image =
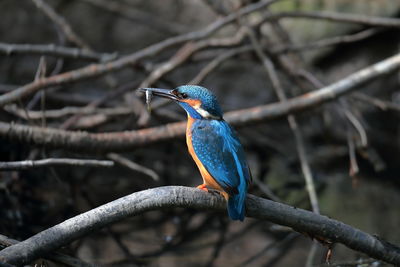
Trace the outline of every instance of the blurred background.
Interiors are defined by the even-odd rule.
[[[117,71],[92,78],[49,88],[0,109],[0,121],[35,126],[97,133],[141,129],[186,119],[186,114],[175,105],[154,98],[151,113],[146,110],[144,97],[134,92],[139,86],[173,88],[183,84],[196,83],[213,90],[225,112],[258,106],[280,101],[271,80],[254,48],[258,45],[273,65],[287,99],[312,91],[339,80],[356,71],[398,53],[400,41],[399,28],[355,22],[344,22],[339,15],[350,14],[355,18],[399,18],[400,2],[391,0],[280,0],[235,19],[210,35],[177,44]],[[397,72],[370,82],[339,100],[296,114],[297,130],[290,127],[286,117],[254,123],[237,129],[249,160],[254,179],[250,193],[306,209],[312,210],[301,164],[309,166],[321,213],[400,245],[400,214],[399,115],[400,107],[399,76]],[[204,29],[209,25],[244,8],[264,2],[255,0],[118,0],[0,0],[0,94],[6,93],[42,77],[47,77],[97,63],[105,64],[172,37]],[[0,140],[0,161],[15,161],[55,158],[106,159],[116,161],[113,168],[87,167],[52,167],[0,172],[0,234],[21,240],[76,215],[125,195],[148,188],[169,185],[195,186],[201,183],[201,177],[187,151],[185,141],[181,138],[150,144],[127,151],[78,151],[60,147],[39,146],[9,139],[3,136]],[[70,244],[62,252],[87,262],[110,266],[325,266],[327,247],[320,244],[314,245],[310,238],[266,221],[247,219],[242,223],[229,221],[225,214],[187,209],[169,209],[150,212],[117,223]],[[336,266],[388,266],[340,245],[334,245],[331,261]],[[306,157],[300,162],[295,132],[300,133]],[[305,18],[305,14],[323,14],[320,19]],[[55,266],[61,265],[43,259],[40,264]],[[338,18],[327,21],[326,11]]]

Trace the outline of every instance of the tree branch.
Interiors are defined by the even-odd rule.
[[[115,59],[118,55],[115,53],[110,54],[108,53],[98,53],[85,49],[67,47],[54,45],[54,44],[43,45],[29,44],[18,44],[0,43],[0,53],[7,55],[20,54],[29,54],[46,55],[67,58],[80,59],[94,61],[98,61],[103,62]]]
[[[99,167],[110,167],[114,166],[114,162],[106,160],[94,160],[80,159],[58,158],[47,158],[49,159],[33,160],[18,161],[6,162],[0,162],[0,171],[9,170],[22,170],[42,167],[59,166],[76,166]]]
[[[69,41],[75,44],[79,47],[84,48],[89,50],[89,46],[75,33],[71,27],[63,17],[59,14],[49,5],[44,1],[42,0],[32,0],[38,9],[39,9],[53,22],[60,28],[65,35]]]
[[[304,18],[325,20],[330,21],[344,23],[349,23],[360,24],[370,26],[396,28],[400,28],[400,20],[396,18],[376,17],[357,14],[350,14],[331,12],[325,12],[317,11],[313,12],[312,11],[308,12],[283,12],[265,16],[265,20],[271,20],[291,17],[294,18]]]
[[[25,120],[39,120],[43,118],[50,119],[58,119],[66,116],[73,115],[97,115],[112,116],[129,115],[135,112],[134,107],[120,106],[113,108],[97,108],[93,106],[76,107],[72,106],[71,107],[67,106],[60,109],[52,110],[37,111],[33,110],[26,111],[14,104],[3,107],[6,111]]]
[[[312,42],[300,44],[290,44],[278,45],[271,48],[271,53],[278,54],[290,52],[305,52],[314,51],[315,49],[319,49],[350,43],[361,41],[383,32],[383,28],[371,28],[352,34],[336,36],[323,39]]]
[[[60,130],[49,128],[33,127],[0,122],[0,137],[9,139],[18,140],[19,142],[56,147],[61,147],[65,149],[96,151],[118,151],[129,150],[136,147],[156,142],[184,136],[186,123],[182,122],[171,123],[161,126],[128,132],[98,133],[92,133]],[[285,103],[275,103],[226,113],[225,118],[230,123],[235,126],[242,126],[275,118],[314,107],[333,100],[343,95],[351,92],[356,88],[364,83],[381,76],[392,72],[400,67],[400,54],[398,54],[352,74],[347,77],[321,89],[290,99]]]
[[[96,265],[87,263],[77,258],[74,258],[70,256],[56,252],[53,252],[48,255],[46,255],[46,259],[48,259],[55,262],[63,264],[66,266],[77,267],[94,267],[98,265]],[[9,238],[6,236],[0,234],[0,248],[11,246],[16,244],[20,242],[19,241]],[[0,261],[0,266],[2,266],[2,264]]]
[[[195,188],[190,188],[179,186],[166,186],[137,192],[108,203],[72,218],[39,233],[26,240],[0,251],[0,260],[9,264],[20,265],[25,264],[96,230],[131,216],[135,216],[147,211],[175,207],[188,207],[200,209],[206,209],[225,210],[225,202],[221,196],[204,192]],[[338,221],[301,209],[257,197],[249,194],[246,203],[248,216],[291,227],[298,232],[306,233],[313,237],[343,244],[350,248],[364,253],[377,259],[396,265],[400,265],[400,248],[376,237]]]
[[[134,171],[142,173],[150,177],[155,181],[159,181],[160,179],[158,174],[153,170],[149,168],[143,166],[121,155],[114,153],[109,153],[108,152],[107,157],[117,163],[125,167]]]

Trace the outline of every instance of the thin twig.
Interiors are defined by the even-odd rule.
[[[281,202],[281,199],[273,193],[271,189],[263,182],[257,177],[253,177],[252,176],[253,182],[260,190],[265,196],[274,201]]]
[[[147,168],[132,161],[128,159],[127,158],[115,153],[108,153],[107,156],[110,159],[119,164],[137,172],[143,173],[148,176],[152,178],[155,181],[159,181],[159,176],[156,172],[151,169]]]
[[[67,38],[67,39],[81,48],[86,48],[84,49],[90,50],[88,45],[75,33],[65,19],[59,14],[49,5],[44,1],[42,0],[32,0],[39,9],[61,29]]]
[[[370,28],[372,29],[367,29],[354,34],[345,35],[339,36],[323,39],[317,41],[304,44],[291,44],[279,45],[271,49],[271,52],[277,54],[275,53],[298,52],[302,52],[313,51],[316,49],[320,49],[325,48],[330,46],[334,46],[361,41],[366,39],[379,33],[384,30],[381,28]]]
[[[359,169],[356,157],[356,148],[354,140],[352,135],[349,128],[348,130],[347,128],[347,138],[349,153],[350,164],[349,173],[350,177],[354,178],[353,179],[353,185],[354,187],[354,183],[355,179],[354,180],[355,175],[357,175],[359,171]]]
[[[228,231],[228,228],[229,224],[226,220],[225,218],[219,218],[219,224],[220,222],[219,231],[219,236],[214,246],[213,253],[212,253],[210,258],[204,266],[206,267],[210,267],[214,266],[214,263],[220,254],[226,242],[226,235]]]
[[[133,81],[135,82],[130,82],[122,85],[117,88],[116,88],[100,98],[90,102],[84,108],[89,110],[91,109],[95,109],[99,106],[127,92],[132,89],[137,87],[137,82]],[[71,117],[65,121],[64,121],[60,127],[60,128],[65,130],[70,128],[81,118],[84,113],[83,111],[83,113],[79,113],[75,114]],[[137,107],[133,107],[133,111],[135,111]],[[138,105],[139,107],[143,107],[143,105]]]
[[[0,162],[0,170],[4,171],[5,170],[22,170],[42,167],[59,166],[74,166],[97,167],[110,167],[114,166],[114,162],[105,160],[92,160],[80,159],[58,158],[47,158],[49,159],[35,160],[16,161],[10,162]]]
[[[229,50],[223,53],[222,53],[210,62],[203,68],[200,71],[188,84],[198,84],[202,82],[206,77],[207,76],[226,60],[239,54],[248,52],[254,49],[251,45],[245,45],[240,47],[236,48],[229,49]]]
[[[208,210],[212,209],[221,211],[226,209],[224,200],[221,196],[204,192],[198,189],[179,186],[166,186],[140,191],[113,201],[72,218],[45,230],[19,243],[0,251],[0,260],[7,263],[18,265],[27,264],[33,260],[38,258],[94,231],[121,220],[151,210],[175,207],[182,207]],[[290,227],[299,232],[306,233],[311,236],[316,236],[335,243],[342,243],[350,248],[380,260],[396,265],[400,265],[400,248],[382,239],[359,230],[343,223],[315,213],[257,197],[252,195],[248,195],[246,203],[248,216]]]
[[[20,109],[16,105],[12,104],[13,105],[8,105],[4,107],[4,110],[26,120],[29,119],[33,120],[37,120],[42,119],[42,115],[46,118],[47,119],[58,119],[66,116],[79,114],[82,115],[90,115],[101,114],[105,116],[113,116],[126,115],[134,113],[134,107],[126,107],[104,108],[98,108],[90,106],[84,107],[65,107],[61,109],[51,110],[46,110],[42,113],[41,111],[28,111],[25,114],[24,110]]]
[[[273,20],[285,18],[301,18],[318,19],[336,22],[360,24],[370,26],[381,27],[400,28],[400,19],[395,18],[377,17],[370,16],[357,14],[350,14],[331,12],[312,11],[308,12],[286,12],[276,13],[271,16],[266,16],[263,20]]]
[[[366,259],[360,258],[356,260],[343,261],[339,261],[334,263],[323,263],[319,265],[315,265],[315,267],[363,267],[382,266],[386,266],[381,262],[374,259]]]
[[[274,242],[268,244],[261,250],[250,257],[248,258],[244,261],[237,265],[239,267],[243,266],[247,266],[252,263],[256,260],[260,258],[262,256],[268,255],[268,252],[280,246],[289,242],[295,242],[293,241],[301,235],[299,235],[294,233],[290,233],[282,239],[278,241],[272,241]]]
[[[357,131],[359,134],[361,142],[362,147],[364,147],[364,148],[368,146],[368,141],[366,132],[362,124],[353,113],[352,113],[346,108],[343,109],[345,115],[350,122]]]
[[[101,54],[84,49],[59,46],[52,44],[45,45],[25,44],[20,44],[0,43],[0,53],[10,56],[16,54],[32,54],[53,56],[66,58],[79,59],[94,61],[104,62],[112,60],[116,58],[118,54],[114,53],[110,54],[106,53]]]
[[[351,97],[357,100],[365,102],[373,105],[384,111],[389,110],[391,110],[399,112],[400,110],[400,105],[392,102],[386,101],[373,97],[367,95],[363,93],[357,92],[353,94],[352,93]]]

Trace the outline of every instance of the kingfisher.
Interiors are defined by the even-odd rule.
[[[215,95],[208,89],[200,86],[192,85],[183,85],[171,90],[167,89],[153,88],[140,88],[141,91],[146,93],[146,99],[148,102],[151,95],[162,97],[173,100],[181,106],[187,113],[187,117],[186,140],[189,152],[196,164],[203,179],[203,183],[196,188],[200,189],[208,192],[208,188],[217,190],[222,194],[227,201],[227,209],[229,217],[233,220],[238,220],[243,221],[245,214],[245,201],[248,187],[251,181],[251,173],[245,155],[243,148],[235,132],[227,122],[223,118],[223,113]]]

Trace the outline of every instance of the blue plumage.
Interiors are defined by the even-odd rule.
[[[193,147],[197,156],[207,170],[217,182],[230,196],[228,203],[228,212],[230,217],[235,220],[243,220],[245,208],[244,202],[246,197],[248,185],[251,179],[251,175],[248,167],[243,149],[236,135],[230,126],[223,120],[197,120],[193,123],[191,131]]]

